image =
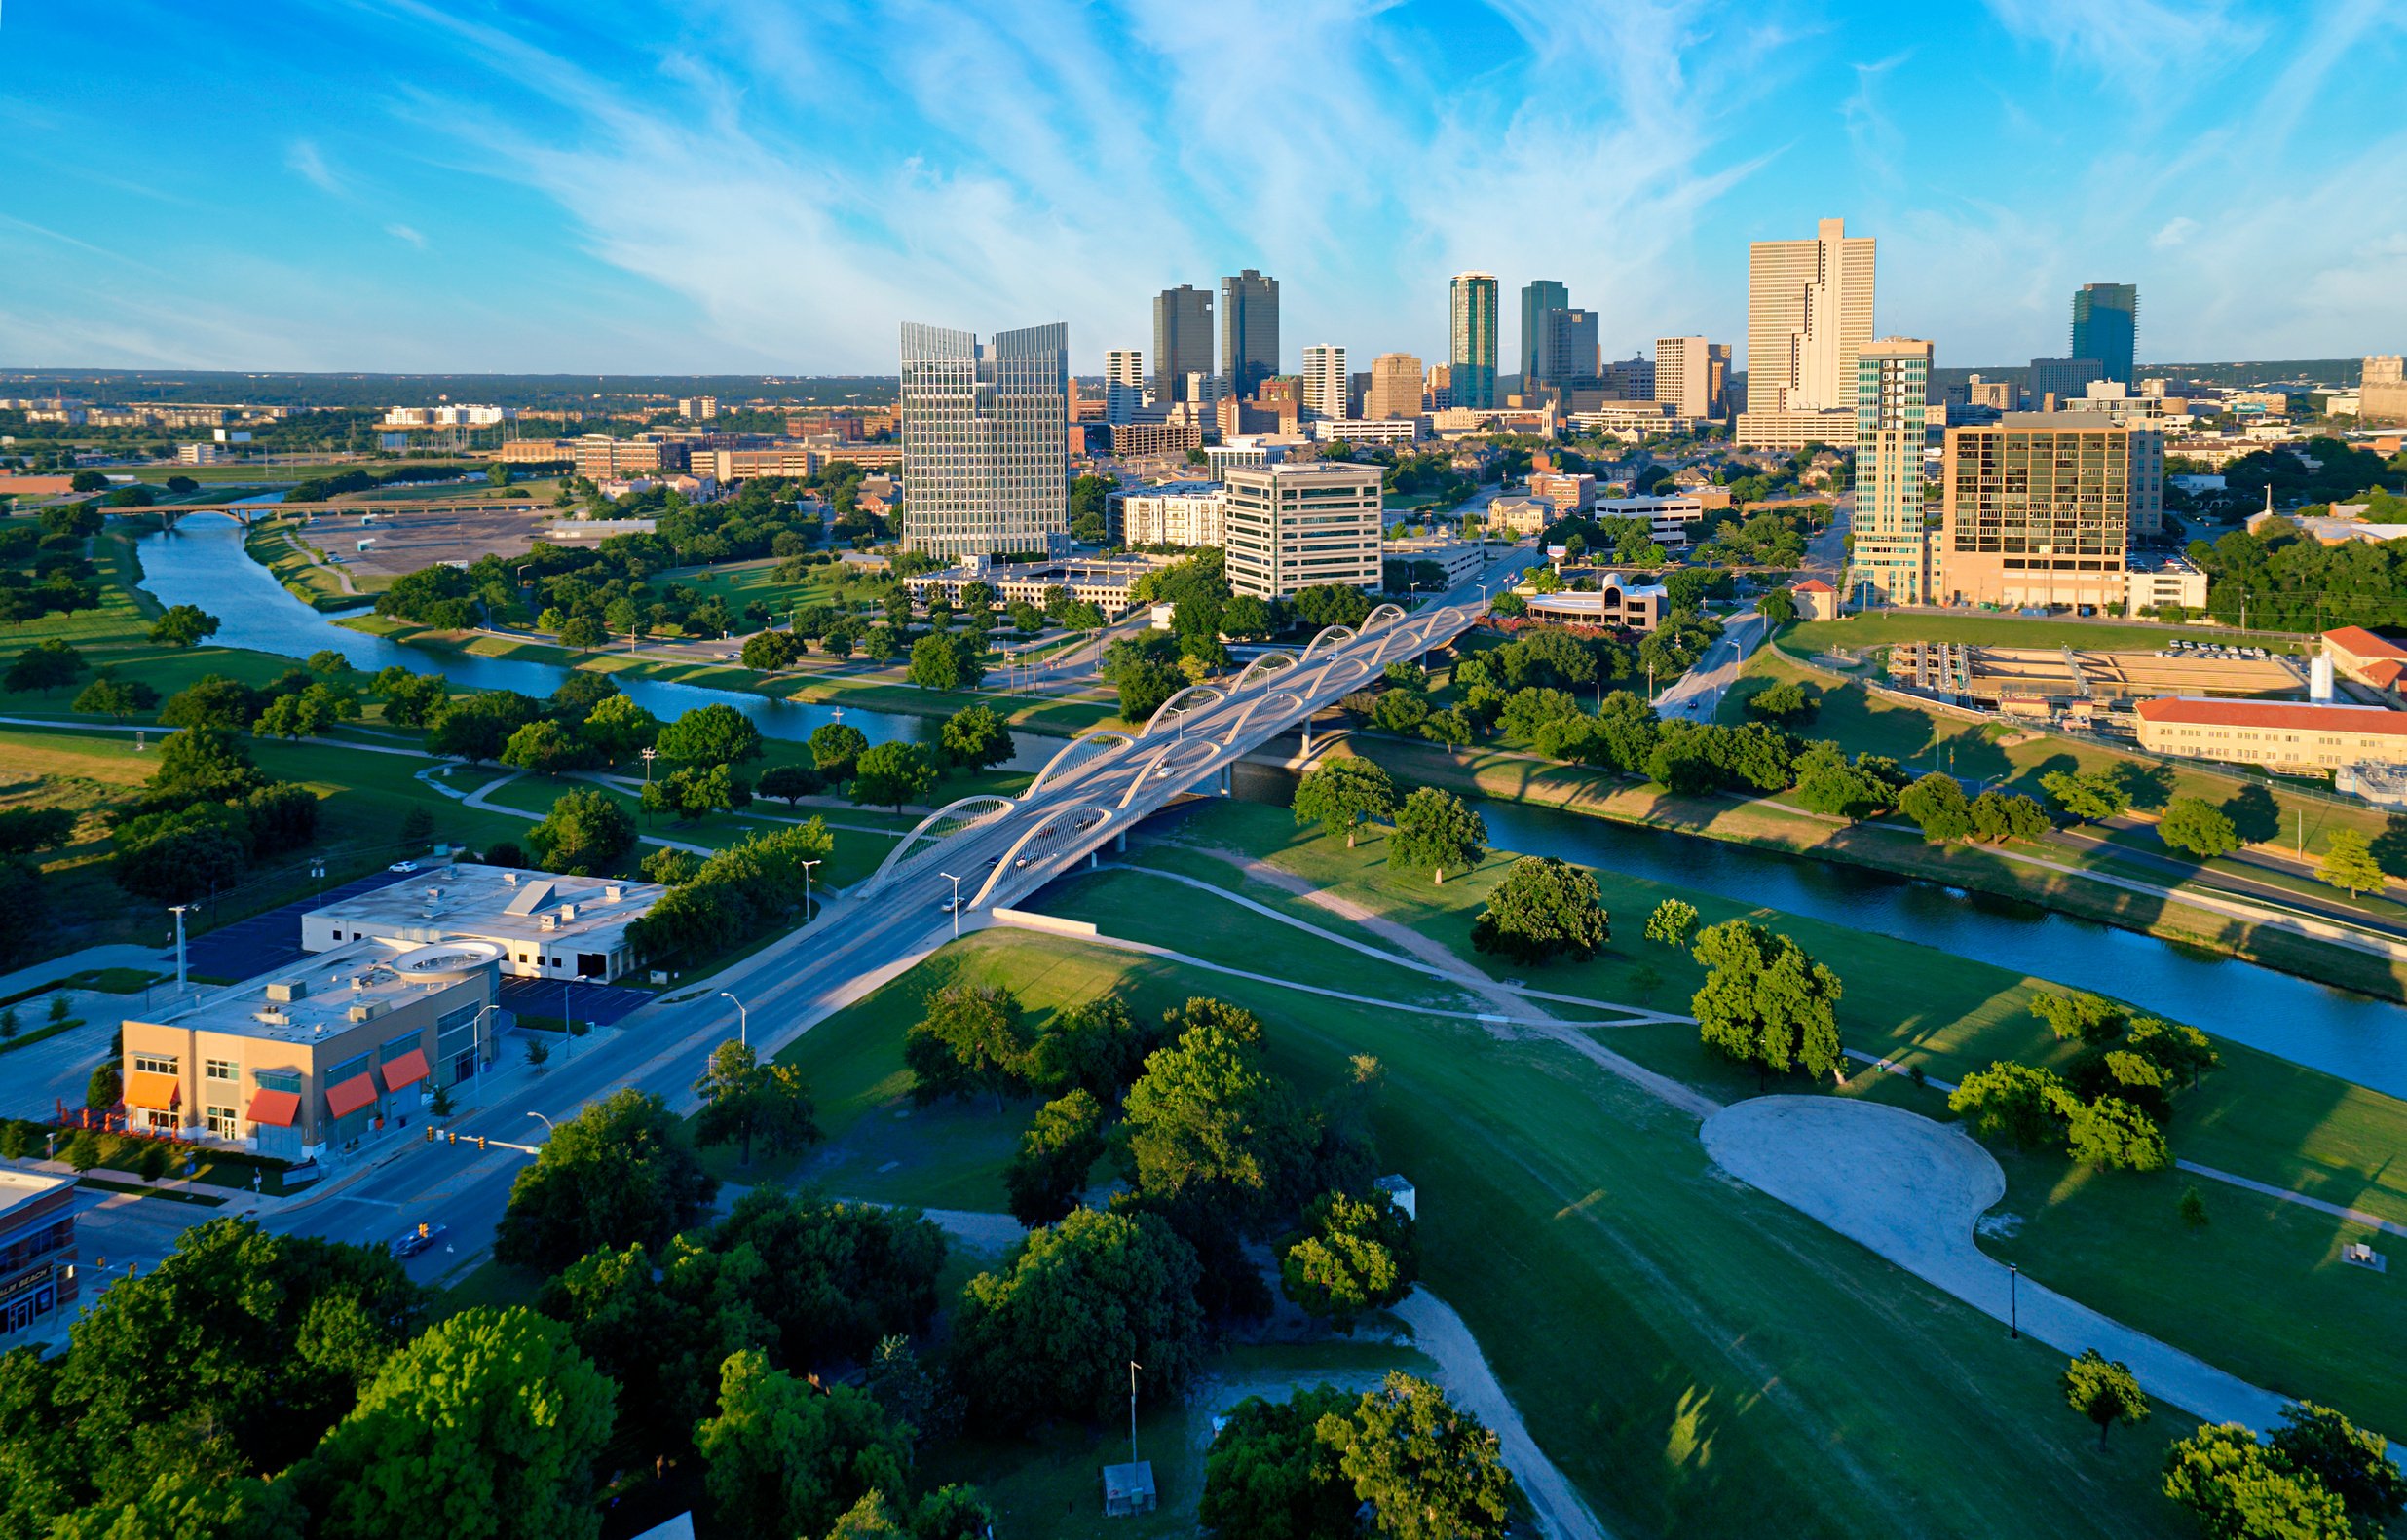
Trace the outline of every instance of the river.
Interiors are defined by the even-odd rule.
[[[2036,977],[2120,998],[2152,1013],[2394,1096],[2407,1097],[2407,1015],[2397,1005],[2222,955],[2030,905],[1843,863],[1797,856],[1516,803],[1486,800],[1476,804],[1496,848],[1542,854],[1909,941]],[[1238,782],[1238,795],[1283,802],[1285,773],[1249,767]],[[1877,988],[1877,982],[1848,975],[1843,963],[1838,969],[1853,989]],[[1640,920],[1617,916],[1617,927],[1630,934]]]
[[[441,673],[463,687],[484,690],[509,689],[541,699],[555,691],[572,670],[546,663],[415,649],[333,622],[344,616],[369,613],[365,609],[324,615],[296,598],[244,549],[242,526],[228,515],[197,514],[180,518],[176,529],[147,535],[137,543],[145,576],[139,585],[165,604],[193,603],[220,620],[215,644],[299,658],[321,650],[335,651],[365,672],[395,664],[419,673]],[[800,741],[823,724],[840,721],[858,728],[873,741],[926,738],[936,728],[935,720],[849,707],[800,704],[750,694],[616,674],[614,678],[629,696],[665,721],[700,705],[727,703],[745,713],[767,736]],[[1050,737],[1015,731],[1012,768],[1034,770],[1060,744]]]

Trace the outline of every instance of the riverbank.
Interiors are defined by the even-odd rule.
[[[366,603],[385,582],[379,580],[363,590],[351,576],[327,561],[324,553],[310,547],[300,520],[279,516],[254,520],[245,531],[244,544],[246,554],[266,568],[288,593],[320,613],[337,612]]]

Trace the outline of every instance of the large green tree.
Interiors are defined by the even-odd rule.
[[[2388,875],[2374,854],[2368,837],[2357,830],[2338,829],[2328,837],[2326,851],[2319,864],[2317,875],[2326,883],[2346,889],[2353,898],[2364,892],[2379,892],[2385,885]]]
[[[955,712],[941,727],[939,746],[949,766],[979,771],[1006,762],[1014,752],[1012,736],[1002,718],[991,707],[980,703]]]
[[[1516,859],[1473,924],[1472,939],[1477,951],[1501,954],[1524,964],[1548,961],[1559,956],[1586,961],[1603,948],[1609,936],[1609,921],[1594,873],[1552,856]]]
[[[1748,921],[1733,920],[1701,931],[1692,955],[1710,972],[1691,1001],[1705,1046],[1766,1076],[1800,1070],[1814,1077],[1836,1072],[1844,1059],[1835,1010],[1842,989],[1837,975],[1803,952],[1792,940]]]
[[[994,1096],[999,1112],[1001,1095],[1026,1090],[1029,1053],[1033,1038],[1026,1025],[1021,1002],[1007,987],[956,983],[935,989],[926,996],[922,1018],[906,1033],[903,1059],[914,1074],[913,1098],[922,1106],[941,1099],[985,1093]]]
[[[1344,831],[1348,847],[1354,847],[1360,827],[1368,821],[1387,819],[1394,811],[1396,803],[1395,787],[1385,770],[1371,760],[1348,757],[1331,760],[1305,773],[1298,781],[1293,799],[1294,818],[1298,825],[1316,823],[1328,829]]]
[[[1210,1019],[1185,1030],[1175,1042],[1148,1055],[1144,1074],[1129,1088],[1123,1109],[1122,1160],[1136,1189],[1149,1198],[1208,1206],[1244,1230],[1258,1230],[1281,1214],[1292,1213],[1307,1189],[1315,1142],[1311,1125],[1290,1083],[1262,1067],[1260,1041]]]
[[[153,644],[189,649],[220,630],[219,619],[191,604],[178,604],[168,607],[149,627],[148,638]]]
[[[908,1436],[869,1396],[846,1385],[823,1386],[771,1367],[761,1351],[733,1353],[719,1369],[718,1413],[697,1427],[696,1445],[708,1465],[705,1484],[723,1533],[768,1540],[823,1534],[857,1502],[875,1491],[902,1492],[907,1484],[911,1453]]]
[[[1093,1165],[1106,1153],[1103,1107],[1091,1092],[1077,1088],[1040,1108],[1022,1136],[1018,1149],[1004,1173],[1008,1208],[1024,1225],[1034,1228],[1058,1221],[1077,1206]]]
[[[2165,1495],[2192,1515],[2208,1540],[2351,1540],[2356,1535],[2345,1501],[2313,1476],[2293,1469],[2280,1453],[2261,1443],[2254,1431],[2239,1422],[2200,1427],[2190,1438],[2175,1443],[2167,1452],[2163,1487]]]
[[[660,756],[686,765],[703,767],[733,765],[760,757],[764,751],[760,731],[747,716],[730,704],[716,702],[685,712],[661,729],[656,743]]]
[[[1324,1413],[1316,1428],[1321,1441],[1337,1451],[1339,1469],[1358,1498],[1372,1507],[1372,1532],[1395,1540],[1503,1540],[1527,1504],[1503,1461],[1498,1437],[1474,1416],[1453,1407],[1434,1383],[1392,1371],[1380,1387],[1365,1394],[1350,1414]]]
[[[851,770],[850,797],[855,803],[867,806],[889,806],[899,813],[905,804],[926,799],[937,784],[939,771],[930,755],[921,745],[894,740],[871,746],[860,753]]]
[[[695,1086],[702,1102],[695,1123],[695,1142],[702,1146],[735,1143],[739,1148],[739,1165],[749,1166],[756,1141],[773,1156],[808,1147],[822,1137],[815,1122],[813,1103],[798,1068],[773,1062],[763,1063],[744,1042],[728,1040],[714,1049],[705,1070]]]
[[[1456,796],[1431,787],[1418,787],[1408,796],[1396,813],[1395,828],[1387,843],[1390,867],[1400,872],[1431,871],[1435,883],[1442,883],[1448,868],[1470,869],[1485,856],[1487,832],[1485,821]]]
[[[1324,1416],[1349,1420],[1361,1398],[1324,1385],[1311,1389],[1298,1388],[1283,1403],[1251,1396],[1231,1409],[1207,1450],[1198,1518],[1207,1528],[1230,1540],[1346,1540],[1359,1532],[1355,1517],[1361,1503],[1338,1465],[1338,1449],[1320,1441],[1317,1428]]]
[[[2159,836],[2166,845],[2203,861],[2237,851],[2240,843],[2232,817],[2200,797],[2175,797],[2165,807],[2159,823]]]
[[[623,1087],[562,1122],[543,1146],[535,1162],[518,1173],[495,1239],[495,1257],[502,1261],[554,1271],[596,1248],[621,1248],[639,1241],[656,1249],[705,1215],[719,1183],[698,1165],[679,1121],[658,1096]]]
[[[635,846],[637,835],[633,819],[617,799],[598,789],[575,788],[557,797],[548,814],[528,832],[524,845],[537,865],[548,871],[582,876],[616,872]]]
[[[2063,1084],[2053,1071],[2006,1060],[1968,1073],[1949,1096],[1948,1105],[1982,1137],[2011,1139],[2019,1148],[2032,1149],[2052,1142],[2061,1129],[2056,1105]]]
[[[2096,1424],[2099,1430],[2099,1447],[2103,1451],[2111,1426],[2119,1421],[2127,1426],[2135,1426],[2153,1413],[2135,1376],[2124,1362],[2107,1360],[2100,1351],[2092,1347],[2072,1360],[2058,1381],[2069,1406]]]
[[[2289,1472],[2315,1481],[2340,1499],[2352,1521],[2368,1531],[2382,1530],[2407,1511],[2407,1479],[2388,1454],[2388,1443],[2379,1432],[2356,1425],[2336,1409],[2301,1401],[2283,1408],[2280,1426],[2270,1435],[2270,1451]]]
[[[1358,1315],[1401,1301],[1417,1279],[1419,1256],[1415,1222],[1381,1192],[1362,1197],[1330,1191],[1305,1207],[1303,1231],[1287,1242],[1280,1258],[1282,1284],[1287,1296],[1308,1315],[1327,1319],[1349,1333]]]
[[[2130,805],[2130,797],[2117,777],[2105,771],[2090,772],[2052,770],[2041,776],[2041,786],[2065,813],[2084,822],[2102,822],[2125,810]]]

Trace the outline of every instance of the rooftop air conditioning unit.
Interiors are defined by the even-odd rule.
[[[563,904],[559,912],[559,920],[563,924],[575,920],[577,914],[577,907],[573,904]]]
[[[517,885],[519,878],[518,873],[513,870],[505,870],[502,875],[505,883],[513,887]]]
[[[366,1022],[384,1014],[388,1007],[386,1001],[370,1000],[353,1004],[348,1013],[349,1019],[355,1023]]]
[[[558,927],[558,920],[555,915],[546,914],[539,918],[539,930],[545,932],[555,931]]]
[[[264,1008],[254,1013],[255,1019],[264,1025],[277,1026],[289,1025],[289,1017],[284,1011]]]
[[[309,993],[305,979],[294,979],[275,981],[266,986],[265,997],[271,1001],[287,1002],[305,998]]]
[[[363,992],[366,986],[364,975],[355,975],[351,981],[351,989],[355,994]]]
[[[621,884],[612,883],[606,885],[604,891],[605,901],[613,903],[619,902],[624,897],[624,890]]]

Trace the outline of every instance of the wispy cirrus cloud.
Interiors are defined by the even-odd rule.
[[[346,195],[348,190],[329,166],[317,143],[309,137],[293,140],[287,150],[285,161],[287,168],[321,191],[338,196]]]

